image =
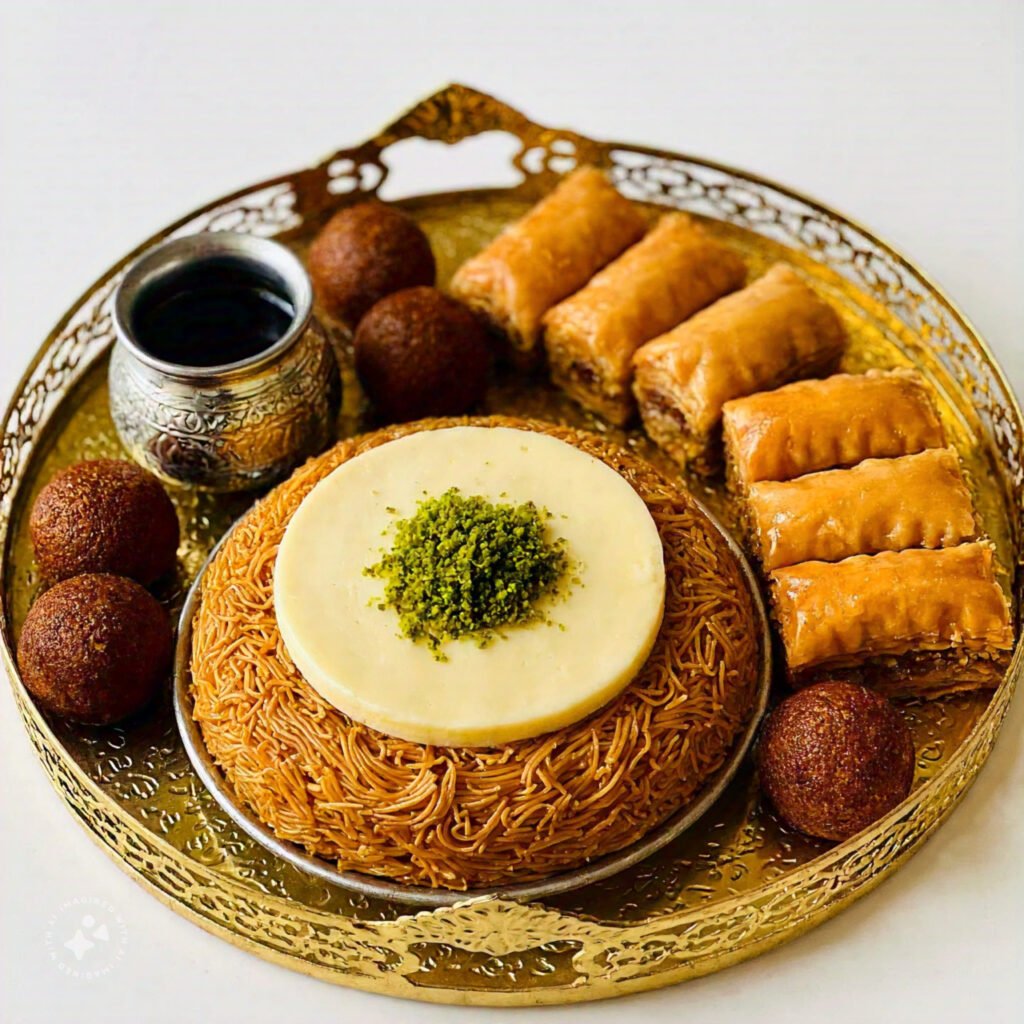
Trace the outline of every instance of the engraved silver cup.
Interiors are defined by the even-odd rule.
[[[312,285],[300,260],[283,245],[263,237],[219,231],[172,239],[147,252],[128,269],[114,296],[115,343],[109,369],[110,410],[121,441],[134,459],[168,481],[214,491],[236,491],[264,486],[287,475],[300,461],[326,447],[333,438],[341,391],[340,376],[330,341],[312,313]],[[295,311],[292,322],[280,340],[249,358],[222,365],[195,367],[157,359],[141,345],[133,328],[133,309],[146,288],[194,264],[225,258],[249,263],[280,286]]]

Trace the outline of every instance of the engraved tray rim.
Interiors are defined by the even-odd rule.
[[[15,662],[6,577],[11,541],[10,516],[39,438],[52,423],[64,398],[109,345],[89,346],[89,331],[101,334],[98,309],[121,270],[140,253],[177,231],[202,229],[222,217],[251,213],[242,200],[285,186],[308,217],[347,201],[327,185],[349,174],[357,179],[352,191],[373,195],[387,171],[380,154],[395,141],[416,136],[450,144],[491,129],[519,136],[523,146],[512,162],[526,177],[551,181],[557,172],[548,161],[570,145],[581,160],[607,165],[615,152],[669,162],[730,178],[854,235],[893,272],[906,272],[922,297],[936,301],[976,367],[958,384],[973,396],[998,391],[997,416],[986,430],[1005,458],[1016,457],[1002,475],[1008,500],[1019,499],[1024,483],[1019,454],[1024,446],[1024,416],[1004,374],[983,338],[945,292],[905,256],[856,221],[798,191],[743,170],[690,155],[620,142],[600,142],[537,124],[493,97],[454,83],[421,101],[372,139],[329,156],[317,166],[268,179],[209,202],[153,235],[105,272],[68,309],[34,355],[7,405],[0,459],[0,598],[0,655],[31,743],[55,789],[95,842],[132,877],[172,909],[233,944],[291,969],[352,987],[430,1002],[484,1005],[538,1005],[593,1000],[661,987],[716,971],[764,952],[809,930],[876,886],[910,857],[958,803],[989,755],[1024,667],[1024,641],[1019,626],[1022,557],[1021,524],[1013,520],[1019,632],[1007,674],[967,736],[940,771],[871,828],[758,889],[634,924],[606,924],[528,903],[482,898],[387,921],[356,920],[261,894],[182,855],[106,795],[67,754],[23,687]],[[500,956],[558,941],[575,943],[573,981],[549,987],[485,989],[468,985],[425,986],[414,981],[420,943],[450,943],[458,950]],[[60,380],[50,390],[39,371],[48,354]],[[380,169],[379,180],[366,186],[357,180],[363,168]],[[525,168],[524,156],[539,149],[541,168]],[[647,201],[683,205],[686,200],[652,198]]]

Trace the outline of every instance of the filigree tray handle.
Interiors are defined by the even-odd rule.
[[[414,138],[454,145],[471,137],[491,132],[501,132],[518,138],[520,145],[511,162],[528,182],[526,192],[541,191],[549,187],[553,179],[580,164],[609,165],[608,146],[566,130],[538,125],[510,106],[485,93],[464,85],[454,83],[418,103],[372,138],[354,147],[337,150],[308,172],[300,190],[298,208],[308,218],[336,205],[333,196],[349,194],[364,197],[375,196],[388,176],[389,168],[385,158],[386,151],[395,143]]]

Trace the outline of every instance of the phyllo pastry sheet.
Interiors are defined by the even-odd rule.
[[[631,387],[633,353],[645,342],[665,332],[724,295],[742,286],[746,275],[745,263],[736,253],[713,239],[698,223],[684,213],[669,213],[643,238],[596,275],[587,285],[544,315],[544,338],[553,380],[578,402],[620,426],[630,420],[635,408]]]
[[[971,495],[965,483],[956,453],[947,447],[891,459],[869,459],[852,468],[821,471],[783,482],[764,481],[751,484],[747,495],[746,516],[752,547],[766,571],[814,559],[833,563],[853,555],[908,549],[949,547],[974,538],[977,530]]]
[[[552,192],[457,270],[451,285],[452,294],[482,314],[505,335],[519,353],[531,353],[538,341],[543,313],[584,285],[593,274],[643,235],[647,223],[641,211],[615,189],[602,172],[593,167],[582,167],[566,177]]]
[[[718,431],[725,402],[778,386],[789,380],[828,372],[834,369],[845,345],[845,333],[837,313],[788,266],[777,264],[745,289],[723,298],[668,333],[642,346],[634,357],[634,389],[647,432],[675,461],[705,473],[713,472],[720,462]]]
[[[998,685],[1014,641],[1007,600],[996,577],[993,550],[989,543],[975,542],[938,550],[917,549],[855,556],[836,563],[814,561],[776,570],[770,577],[774,614],[784,647],[790,680],[797,686],[827,676],[850,674],[892,695],[934,695],[955,690]]]
[[[871,370],[864,374],[840,374],[821,380],[795,382],[778,389],[729,402],[722,412],[729,484],[739,491],[760,480],[786,480],[815,471],[855,464],[867,458],[895,457],[945,445],[943,429],[925,381],[914,371],[900,369],[887,371]]]

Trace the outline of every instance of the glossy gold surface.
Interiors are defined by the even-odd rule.
[[[295,871],[244,836],[219,809],[188,766],[171,714],[169,688],[159,706],[123,726],[93,730],[46,721],[17,681],[10,651],[38,584],[28,544],[25,518],[35,494],[56,469],[80,458],[120,453],[106,405],[105,366],[110,337],[109,298],[123,262],[89,291],[48,339],[19,389],[5,423],[0,480],[6,531],[3,579],[5,659],[29,736],[60,795],[101,845],[158,897],[210,930],[266,958],[333,981],[395,995],[435,1001],[516,1005],[603,998],[715,971],[793,937],[836,912],[894,870],[950,812],[988,755],[1022,668],[1021,646],[999,691],[903,707],[918,749],[918,771],[913,794],[882,822],[837,847],[789,833],[760,805],[751,768],[744,769],[709,815],[666,849],[620,876],[540,904],[486,901],[418,913],[397,904],[351,896]],[[741,249],[755,274],[781,256],[802,268],[839,309],[854,340],[844,369],[915,364],[937,387],[944,422],[967,465],[983,518],[1005,566],[1016,571],[1019,610],[1024,436],[1019,409],[988,352],[954,307],[895,252],[837,214],[748,175],[678,156],[588,140],[537,126],[490,98],[456,85],[423,102],[374,140],[319,165],[217,202],[164,232],[228,227],[277,235],[301,251],[331,210],[381,183],[386,148],[398,139],[421,136],[450,143],[485,130],[510,131],[523,142],[516,160],[526,177],[517,189],[419,197],[403,202],[430,234],[443,283],[458,263],[550,186],[568,160],[604,164],[631,197],[711,215],[713,231]],[[175,490],[184,536],[179,578],[162,596],[174,606],[211,546],[250,499]],[[507,377],[492,389],[487,409],[580,424],[607,432],[666,466],[644,438],[604,428],[539,379]],[[358,392],[347,364],[343,433],[361,427]],[[691,481],[694,491],[729,521],[722,491]]]

